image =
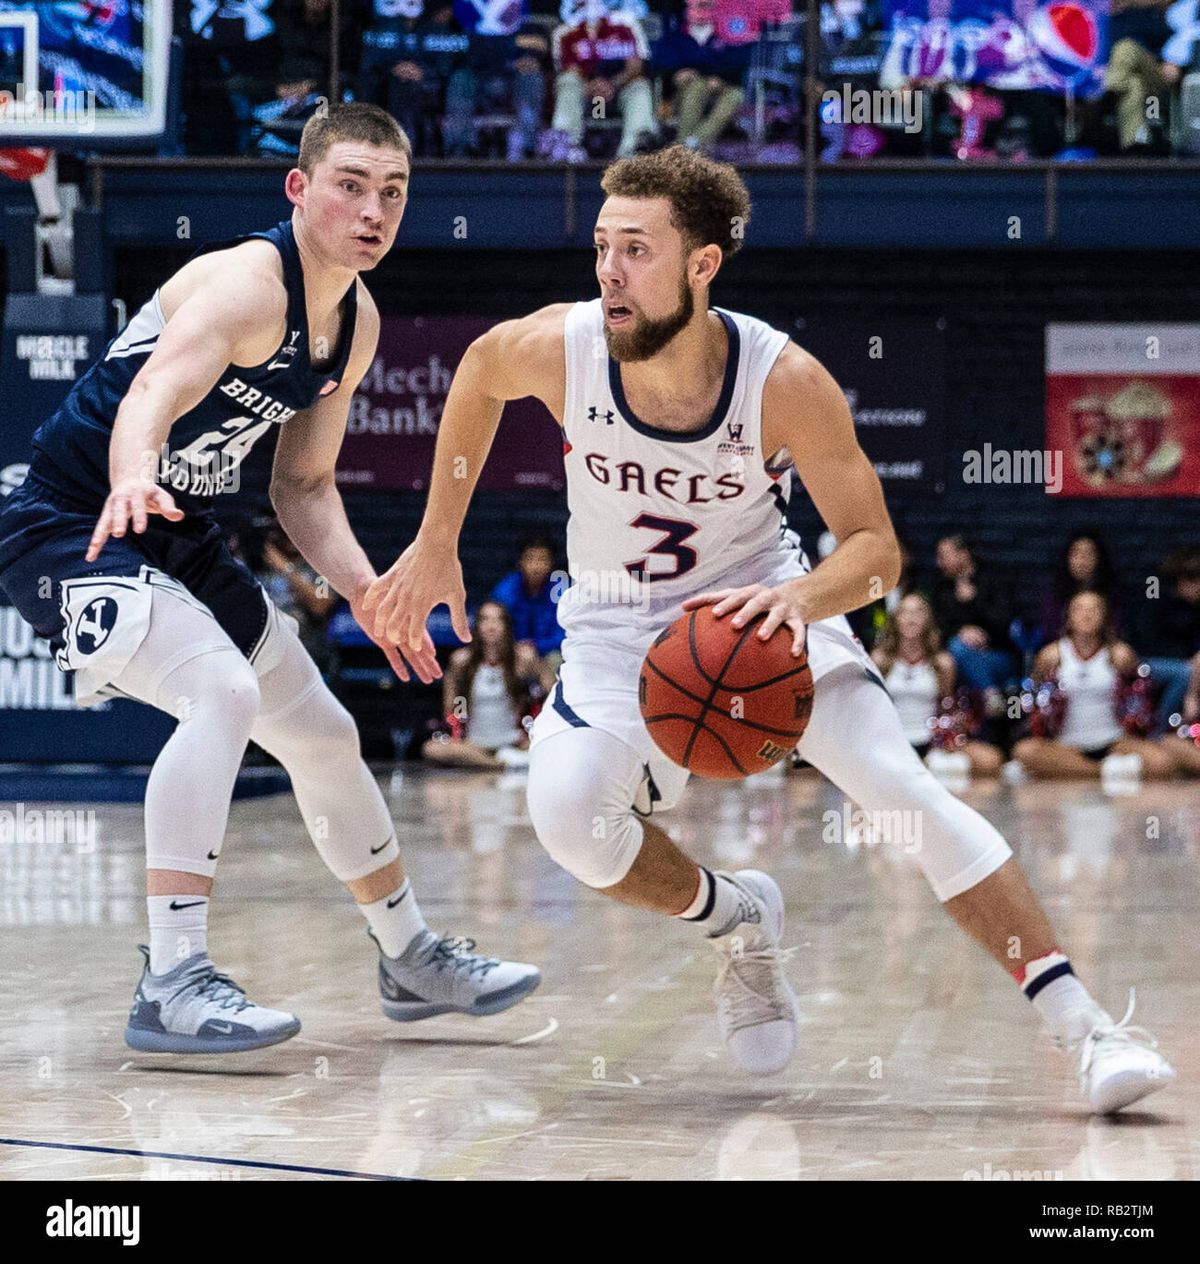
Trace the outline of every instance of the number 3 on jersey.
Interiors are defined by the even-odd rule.
[[[641,558],[624,564],[628,573],[639,582],[652,582],[680,577],[696,566],[699,557],[695,549],[683,543],[699,529],[695,524],[648,513],[641,513],[628,525],[638,528],[647,528],[661,533],[661,538],[651,546]],[[668,571],[654,571],[647,568],[651,557],[660,557],[673,559],[675,569]]]

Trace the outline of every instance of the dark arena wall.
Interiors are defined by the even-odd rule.
[[[1133,595],[1170,547],[1200,538],[1195,502],[1182,499],[1054,500],[1038,486],[963,484],[962,452],[988,444],[1014,449],[1039,449],[1044,444],[1044,325],[1051,321],[1187,321],[1195,318],[1195,295],[1200,289],[1200,254],[1186,251],[908,251],[756,250],[750,247],[727,264],[713,292],[715,304],[759,316],[805,340],[793,321],[945,319],[945,492],[935,497],[893,484],[887,498],[898,530],[912,550],[919,569],[929,569],[938,536],[966,528],[984,556],[1012,570],[1040,576],[1034,585],[1015,584],[1017,606],[1035,606],[1052,558],[1075,526],[1101,524]],[[396,250],[368,280],[383,315],[484,314],[501,320],[552,302],[592,298],[596,290],[588,251],[471,251],[469,269],[455,250]],[[463,561],[470,597],[477,600],[507,571],[521,537],[537,532],[562,542],[566,497],[558,492],[477,493],[464,534]],[[352,519],[376,563],[390,560],[413,537],[424,501],[420,495],[349,492],[346,497]],[[188,252],[161,247],[149,252],[118,248],[115,258],[116,291],[133,309]],[[794,495],[790,518],[812,552],[821,522],[800,490]],[[265,495],[265,457],[257,453],[254,476]]]

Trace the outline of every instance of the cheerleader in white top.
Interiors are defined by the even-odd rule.
[[[500,602],[483,602],[476,613],[471,644],[452,651],[443,685],[443,722],[438,732],[423,744],[422,757],[440,765],[494,770],[527,765],[529,738],[522,720],[535,696],[545,697],[546,688],[554,682],[530,644],[514,645],[511,615]]]
[[[890,614],[872,652],[899,715],[904,734],[918,755],[924,760],[933,745],[940,715],[953,711],[957,668],[951,655],[943,649],[928,600],[917,592],[903,597],[894,613]],[[959,731],[953,735],[951,749],[965,753],[973,776],[992,776],[998,773],[1004,761],[1000,749],[987,743],[971,740],[971,733]]]
[[[1163,749],[1171,756],[1177,772],[1185,775],[1200,776],[1200,654],[1193,656],[1189,681],[1182,705],[1181,722],[1172,733],[1168,733],[1162,740]]]
[[[1132,647],[1116,638],[1111,627],[1107,599],[1098,592],[1087,591],[1076,594],[1068,604],[1063,637],[1041,649],[1034,665],[1034,681],[1039,686],[1054,681],[1065,705],[1063,715],[1041,728],[1042,735],[1025,738],[1014,746],[1013,756],[1031,777],[1100,779],[1105,759],[1137,756],[1143,778],[1158,779],[1173,776],[1174,764],[1160,743],[1127,734],[1117,714],[1120,683],[1136,677],[1138,661]]]

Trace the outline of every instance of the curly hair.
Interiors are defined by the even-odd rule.
[[[708,158],[678,143],[658,151],[619,159],[606,169],[600,183],[606,195],[639,198],[665,198],[671,203],[670,223],[680,232],[688,252],[705,245],[718,244],[726,261],[741,248],[751,208],[748,190],[734,167]]]
[[[368,143],[381,148],[393,148],[403,153],[411,163],[412,151],[411,142],[401,126],[384,109],[368,103],[352,102],[331,105],[326,113],[319,113],[310,118],[303,128],[296,165],[310,178],[314,168],[324,158],[330,146],[341,141],[356,141]]]

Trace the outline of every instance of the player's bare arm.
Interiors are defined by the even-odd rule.
[[[336,464],[345,432],[352,396],[374,359],[380,326],[378,310],[364,286],[359,282],[356,327],[346,372],[338,388],[291,418],[281,429],[273,466],[270,496],[281,526],[306,560],[347,601],[360,624],[370,633],[370,622],[362,608],[363,598],[377,575],[352,530],[335,480]],[[407,656],[424,684],[440,676],[431,639],[426,637],[423,644]],[[393,642],[377,642],[401,680],[410,679],[402,659]]]
[[[113,429],[109,455],[110,492],[88,547],[87,560],[95,560],[108,537],[123,537],[131,520],[135,533],[144,532],[151,512],[177,522],[183,516],[170,493],[155,483],[161,454],[174,422],[204,398],[231,363],[255,364],[269,356],[284,332],[288,294],[279,276],[241,251],[225,252],[225,268],[208,267],[177,278],[182,284],[161,294],[165,325],[150,356],[133,381],[118,410]]]
[[[759,585],[700,595],[684,603],[685,610],[713,602],[716,616],[736,611],[732,624],[738,628],[760,613],[767,614],[757,635],[766,640],[783,623],[794,632],[793,653],[799,655],[804,643],[804,627],[809,623],[857,609],[891,589],[898,580],[901,565],[899,549],[877,475],[855,436],[853,421],[841,389],[818,361],[793,343],[787,344],[770,372],[763,391],[762,416],[764,454],[774,454],[786,448],[805,487],[839,546],[809,574],[773,588]]]
[[[461,567],[457,557],[458,539],[475,486],[493,443],[505,402],[532,396],[543,402],[561,426],[565,400],[565,361],[562,327],[571,304],[554,304],[522,318],[498,324],[471,343],[456,370],[440,423],[428,500],[418,535],[392,567],[369,588],[364,609],[373,622],[373,636],[416,650],[422,642],[426,621],[433,608],[444,602],[450,609],[453,628],[462,641],[470,640]]]

